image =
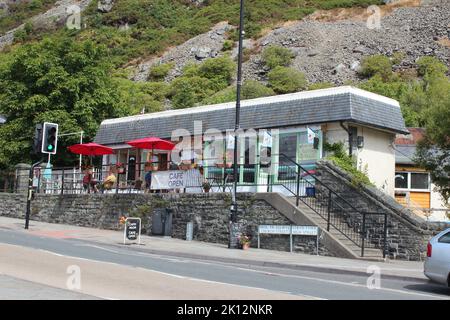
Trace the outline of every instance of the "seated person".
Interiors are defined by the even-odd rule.
[[[110,171],[108,175],[105,179],[102,184],[102,190],[111,190],[113,186],[116,182],[116,177],[112,171]]]

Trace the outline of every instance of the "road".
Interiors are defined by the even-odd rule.
[[[140,251],[136,246],[123,246],[100,244],[95,242],[75,239],[60,239],[53,237],[38,236],[10,230],[0,230],[0,284],[9,284],[0,286],[0,299],[55,299],[139,299],[254,299],[258,300],[271,299],[394,299],[398,300],[421,299],[450,300],[450,289],[419,280],[415,281],[410,280],[382,279],[379,288],[367,288],[368,276],[329,273],[257,266],[160,255]]]

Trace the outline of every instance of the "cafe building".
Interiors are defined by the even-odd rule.
[[[240,126],[245,134],[239,135],[238,157],[239,173],[238,179],[240,191],[267,191],[268,172],[260,162],[263,153],[270,156],[270,160],[276,165],[272,180],[283,179],[283,168],[290,165],[288,158],[308,168],[314,169],[314,162],[327,156],[324,150],[324,142],[333,143],[342,142],[346,151],[353,155],[357,161],[358,168],[366,172],[373,183],[388,194],[394,197],[395,181],[395,150],[393,144],[397,134],[407,134],[399,103],[392,99],[349,86],[343,86],[334,88],[324,89],[246,100],[241,101]],[[183,159],[194,159],[203,166],[206,174],[213,171],[231,172],[230,163],[234,150],[232,140],[224,134],[223,152],[227,157],[218,159],[209,149],[212,142],[205,138],[205,134],[211,131],[225,133],[233,130],[235,123],[235,102],[201,106],[190,108],[165,111],[106,120],[102,122],[95,138],[95,142],[112,148],[116,151],[114,155],[103,156],[103,164],[127,163],[127,180],[141,179],[145,176],[144,162],[158,163],[158,170],[171,170],[171,151],[136,149],[127,144],[127,141],[148,137],[156,137],[171,140],[174,135],[174,129],[189,133],[192,140],[200,143],[202,151],[194,150],[190,156]],[[255,131],[257,136],[247,134]]]

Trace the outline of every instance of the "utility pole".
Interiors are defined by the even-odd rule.
[[[240,110],[242,79],[242,70],[243,50],[244,24],[244,0],[240,0],[240,12],[239,35],[238,60],[237,82],[236,107],[235,120],[234,143],[234,160],[233,175],[234,179],[232,199],[232,203],[230,219],[230,232],[229,247],[231,248],[233,244],[232,240],[234,236],[233,228],[233,224],[237,222],[237,215],[238,211],[237,200],[237,194],[238,172],[237,168],[238,164],[238,131],[240,127]]]

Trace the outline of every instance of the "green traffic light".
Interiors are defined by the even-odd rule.
[[[48,151],[52,151],[53,149],[53,145],[48,145],[47,148]]]

